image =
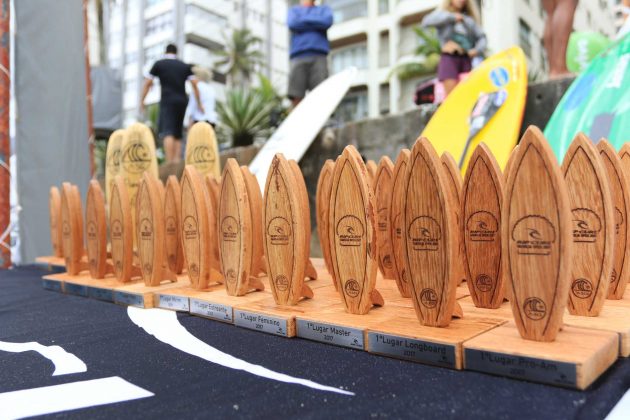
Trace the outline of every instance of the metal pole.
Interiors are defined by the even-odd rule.
[[[1,0],[0,21],[0,167],[0,268],[7,268],[11,266],[11,256],[9,231],[10,225],[10,169],[9,165],[10,153],[9,117],[10,95],[10,0]]]
[[[92,95],[90,69],[88,26],[88,0],[83,0],[84,36],[84,49],[85,61],[86,83],[86,95],[88,134],[89,152],[90,166],[90,172],[91,178],[95,176],[94,145],[95,141],[93,125],[93,112]]]

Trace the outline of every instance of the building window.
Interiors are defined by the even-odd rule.
[[[367,46],[366,42],[361,44],[356,44],[352,46],[331,52],[331,65],[333,74],[341,71],[348,67],[354,66],[360,69],[365,69],[368,67]]]
[[[168,11],[147,20],[145,28],[145,35],[147,36],[167,30],[171,30],[173,23],[173,11]]]
[[[333,11],[334,22],[338,23],[353,19],[367,16],[368,9],[367,0],[331,0],[327,2]]]
[[[531,46],[531,29],[529,25],[521,19],[519,19],[519,42],[521,47],[527,56],[531,58],[532,47]]]
[[[158,60],[164,53],[166,47],[164,43],[161,43],[156,45],[151,46],[144,49],[144,63],[152,63]]]
[[[336,110],[333,118],[345,122],[366,118],[368,114],[368,104],[367,89],[363,89],[349,92],[342,100]]]
[[[389,0],[379,0],[378,6],[379,14],[381,15],[389,13]]]
[[[147,8],[151,7],[155,5],[157,5],[163,2],[163,0],[146,0],[146,6]]]
[[[187,4],[185,10],[186,16],[190,16],[195,19],[204,24],[212,23],[218,25],[222,29],[226,28],[228,23],[227,18],[221,15],[217,14],[210,10],[199,6],[195,4]]]

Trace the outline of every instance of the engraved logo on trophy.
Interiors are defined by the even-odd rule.
[[[592,210],[585,208],[577,208],[572,210],[573,222],[573,241],[583,243],[581,242],[592,243],[596,241],[598,232],[601,230],[601,221],[597,214]]]
[[[584,278],[578,278],[572,283],[571,290],[574,296],[581,299],[585,299],[591,297],[593,290],[592,282]]]
[[[536,297],[529,297],[524,301],[523,308],[525,315],[532,320],[539,320],[545,317],[546,313],[546,306],[544,302],[540,298]]]
[[[479,274],[475,280],[475,284],[477,288],[478,289],[483,292],[487,292],[491,290],[493,286],[493,281],[491,277],[485,274]]]
[[[388,217],[389,209],[386,207],[378,210],[378,220],[377,224],[379,232],[380,231],[387,231],[388,229]]]
[[[64,220],[62,223],[62,234],[64,238],[69,238],[70,234],[70,227],[68,222]]]
[[[122,239],[122,227],[120,219],[116,219],[112,221],[111,232],[112,239],[118,240]]]
[[[420,295],[420,302],[426,307],[430,309],[435,308],[437,304],[437,295],[434,289],[426,288],[424,289],[423,289]]]
[[[345,215],[337,224],[336,232],[341,246],[361,246],[362,238],[364,234],[364,230],[363,225],[359,219],[352,215]]]
[[[553,224],[545,217],[537,215],[528,215],[518,220],[515,225],[512,232],[512,238],[516,243],[519,255],[549,255],[551,251],[551,245],[556,241],[556,233]]]
[[[88,240],[95,240],[97,237],[97,229],[95,224],[93,221],[89,221],[87,227],[87,234]]]
[[[232,216],[228,216],[223,219],[221,225],[221,229],[223,240],[229,242],[236,242],[239,231],[238,223],[236,219]]]
[[[346,281],[344,288],[346,294],[351,297],[355,297],[359,295],[360,291],[360,287],[357,281],[353,279],[350,279]]]
[[[143,240],[148,241],[153,239],[153,229],[152,224],[150,220],[146,218],[145,218],[141,220],[140,227],[140,239]]]
[[[125,170],[134,173],[142,173],[151,165],[151,153],[147,146],[138,138],[136,139],[132,139],[122,152],[122,163]],[[129,135],[137,136],[139,134],[134,132]]]
[[[437,251],[441,237],[441,230],[439,225],[435,219],[429,216],[420,216],[415,218],[410,225],[408,233],[409,237],[412,241],[414,251]]]
[[[116,175],[117,174],[120,166],[120,159],[121,153],[120,149],[116,149],[110,155],[107,159],[106,166],[106,168],[110,170],[110,171],[114,171]]]
[[[478,211],[469,216],[466,226],[467,234],[471,241],[480,242],[486,242],[495,241],[498,229],[498,221],[490,212],[484,211]]]
[[[282,275],[278,275],[275,279],[275,284],[278,290],[282,291],[286,291],[288,289],[289,285],[289,281],[286,276]]]
[[[210,165],[214,164],[215,158],[214,153],[208,145],[198,145],[193,148],[188,159],[188,163],[193,165],[199,169],[203,171],[204,165]]]
[[[288,245],[291,234],[291,225],[285,218],[281,217],[274,217],[270,222],[267,229],[267,234],[269,235],[270,241],[272,245]]]
[[[177,231],[177,224],[174,216],[168,216],[166,220],[166,234],[169,235],[176,235]]]
[[[229,269],[228,271],[227,269],[226,275],[227,281],[230,283],[234,283],[236,280],[236,274],[235,270],[231,269]]]
[[[195,218],[191,216],[187,216],[184,220],[183,228],[184,234],[185,239],[196,239],[198,235],[198,226],[197,221]]]

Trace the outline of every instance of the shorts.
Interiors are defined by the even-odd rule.
[[[471,58],[467,55],[462,55],[442,54],[439,63],[437,73],[439,82],[450,79],[459,80],[459,73],[466,73],[471,71]]]
[[[159,130],[158,130],[160,138],[163,138],[170,135],[177,139],[181,139],[183,135],[183,124],[187,103],[185,102],[174,102],[170,103],[160,103],[158,126]]]
[[[328,61],[326,55],[315,55],[311,56],[301,57],[291,59],[290,64],[288,95],[289,99],[300,99],[305,97],[307,91],[311,91],[320,83],[328,77]]]

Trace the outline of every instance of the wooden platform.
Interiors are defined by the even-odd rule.
[[[570,388],[585,389],[614,363],[618,355],[619,335],[611,332],[565,326],[558,334],[554,342],[539,342],[521,339],[514,322],[509,322],[464,343],[464,369]]]
[[[499,308],[495,309],[479,308],[475,306],[471,296],[466,296],[457,300],[461,306],[465,316],[469,315],[507,321],[513,320],[513,315],[510,302],[504,301]]]
[[[113,288],[115,303],[119,304],[144,308],[152,308],[156,306],[157,295],[171,289],[185,287],[190,284],[188,277],[184,275],[180,275],[177,282],[166,283],[153,287],[146,286],[142,281],[124,284]]]
[[[41,256],[35,258],[36,264],[45,267],[50,271],[54,268],[65,268],[65,262],[64,258],[60,257],[50,256]]]

